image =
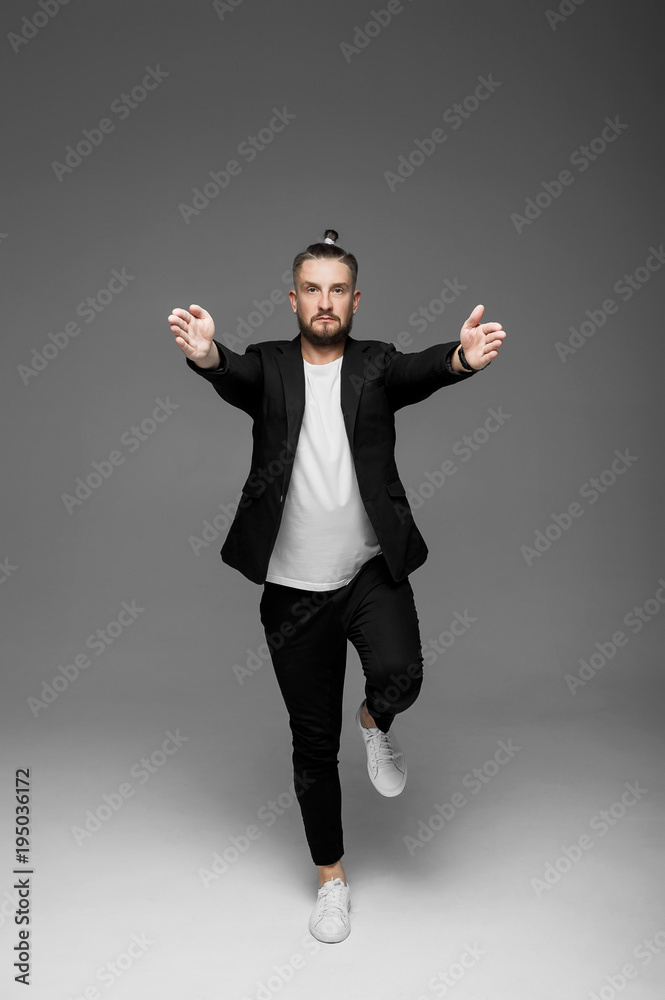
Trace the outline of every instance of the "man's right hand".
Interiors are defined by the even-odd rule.
[[[213,342],[215,327],[211,315],[199,305],[191,304],[188,311],[180,308],[175,308],[168,318],[171,330],[175,335],[175,341],[187,357],[200,367],[214,369],[220,367],[221,361],[217,347]]]

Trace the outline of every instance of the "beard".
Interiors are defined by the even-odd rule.
[[[314,328],[315,319],[309,324],[304,321],[297,311],[297,319],[300,335],[314,346],[322,347],[344,342],[352,330],[353,320],[352,312],[347,323],[343,324],[337,319],[325,324],[320,323]]]

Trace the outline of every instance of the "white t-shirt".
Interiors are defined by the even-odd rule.
[[[282,518],[268,567],[266,581],[312,591],[334,590],[350,582],[364,563],[382,550],[362,502],[341,408],[341,371],[343,355],[328,364],[311,364],[303,358],[306,390],[305,408]]]

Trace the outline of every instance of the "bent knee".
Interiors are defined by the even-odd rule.
[[[410,666],[411,670],[392,671],[388,676],[382,688],[373,699],[374,708],[381,713],[387,713],[391,712],[398,713],[405,710],[413,704],[419,695],[423,681],[422,662],[416,667]]]

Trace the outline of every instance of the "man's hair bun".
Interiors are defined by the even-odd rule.
[[[355,256],[337,245],[338,233],[332,229],[327,229],[322,241],[308,246],[306,250],[296,255],[293,264],[293,271],[294,285],[296,285],[300,268],[306,260],[318,260],[322,259],[337,260],[347,265],[351,273],[353,291],[355,291],[358,271],[358,264]]]

